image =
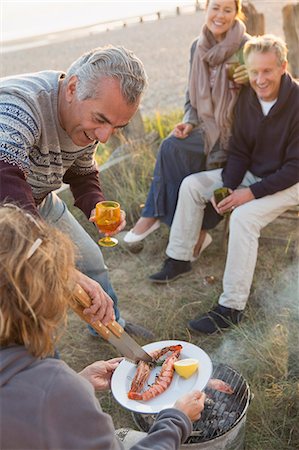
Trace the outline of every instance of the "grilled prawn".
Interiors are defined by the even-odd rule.
[[[175,345],[173,346],[165,347],[150,353],[154,360],[158,362],[159,358],[168,352],[172,352],[172,354],[166,358],[162,366],[160,374],[157,377],[154,383],[146,390],[142,393],[143,388],[149,377],[151,369],[153,368],[154,364],[142,362],[141,360],[138,364],[137,370],[132,382],[130,390],[128,394],[128,398],[134,400],[148,400],[157,396],[166,390],[172,381],[174,370],[174,364],[179,358],[182,347],[181,345]]]
[[[208,388],[216,390],[230,395],[234,393],[234,389],[227,383],[222,380],[218,379],[210,379],[207,385]]]

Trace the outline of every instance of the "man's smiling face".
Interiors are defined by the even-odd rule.
[[[277,56],[274,51],[261,52],[253,51],[248,55],[246,66],[248,71],[250,84],[260,99],[264,101],[272,101],[277,99],[279,91],[282,76],[286,70],[287,62],[280,63]]]
[[[78,80],[75,75],[68,81],[62,101],[66,102],[62,108],[61,121],[63,127],[75,145],[83,147],[98,141],[104,144],[116,130],[122,128],[127,125],[139,106],[139,102],[132,104],[128,104],[125,100],[120,90],[119,81],[111,78],[102,78],[99,83],[99,88],[97,91],[97,97],[85,100],[78,100],[77,95],[76,88]]]

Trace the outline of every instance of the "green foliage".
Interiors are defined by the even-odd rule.
[[[96,161],[99,166],[105,163],[109,158],[111,154],[111,149],[108,145],[99,143],[97,148],[95,157]]]
[[[173,129],[176,124],[182,121],[183,116],[182,111],[177,109],[167,114],[162,114],[162,116],[158,110],[154,117],[145,117],[144,120],[145,129],[147,133],[154,131],[158,132],[160,139],[165,138]]]

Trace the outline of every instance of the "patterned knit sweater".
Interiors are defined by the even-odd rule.
[[[76,146],[59,124],[57,107],[59,80],[65,75],[61,72],[53,71],[44,71],[36,73],[21,75],[2,79],[0,85],[0,200],[7,199],[16,201],[30,209],[36,211],[36,207],[46,196],[50,192],[57,189],[65,182],[69,184],[75,198],[75,203],[89,218],[90,212],[97,202],[103,200],[103,196],[98,179],[98,173],[94,159],[96,143],[83,148]]]

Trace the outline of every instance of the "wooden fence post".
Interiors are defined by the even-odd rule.
[[[254,5],[249,2],[245,2],[247,3],[242,5],[242,10],[245,16],[245,18],[244,22],[246,26],[247,32],[251,35],[261,35],[265,33],[265,23],[264,16],[262,13],[258,13],[254,6]]]
[[[294,78],[299,78],[299,3],[295,4],[289,4],[283,7],[282,11],[283,19],[283,27],[286,43],[288,47],[289,52],[288,53],[289,71]]]

